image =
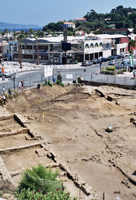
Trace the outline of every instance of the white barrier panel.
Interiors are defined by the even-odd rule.
[[[66,79],[73,79],[73,74],[66,74]]]
[[[44,77],[48,77],[53,75],[53,67],[51,66],[45,66],[44,69]]]

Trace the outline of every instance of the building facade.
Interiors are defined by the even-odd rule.
[[[103,35],[79,36],[68,36],[67,39],[67,43],[71,43],[71,49],[67,51],[62,50],[62,43],[64,38],[59,36],[59,37],[42,38],[38,38],[37,40],[34,38],[23,39],[22,43],[18,43],[18,41],[10,41],[9,44],[9,49],[10,53],[13,53],[14,59],[14,61],[19,61],[19,60],[22,55],[22,61],[33,62],[37,63],[37,55],[39,58],[39,62],[41,63],[60,64],[64,63],[64,56],[67,61],[67,63],[75,63],[76,61],[81,62],[85,60],[91,60],[95,58],[103,57],[107,57],[111,55],[119,54],[128,50],[128,45],[129,39],[127,36],[121,35],[111,35],[101,34]]]

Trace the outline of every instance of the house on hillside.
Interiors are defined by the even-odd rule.
[[[73,20],[76,22],[86,22],[87,20],[87,18],[78,18]]]
[[[100,29],[102,28],[98,29],[103,33],[101,34],[117,34],[128,35],[132,33],[133,33],[133,29],[128,29],[130,28],[126,29],[114,29],[116,28],[112,29],[114,28],[110,29]]]
[[[75,28],[75,24],[72,22],[64,22],[65,27],[70,28],[76,29]]]

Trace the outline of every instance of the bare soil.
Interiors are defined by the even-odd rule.
[[[42,140],[48,141],[48,146],[55,151],[58,156],[70,166],[72,170],[76,171],[91,187],[97,191],[101,200],[103,192],[107,195],[107,199],[111,199],[118,196],[122,199],[136,199],[135,184],[136,176],[134,174],[136,167],[136,150],[135,146],[136,142],[136,128],[135,123],[130,123],[130,119],[132,118],[136,121],[136,93],[135,91],[106,86],[97,87],[87,86],[76,87],[71,85],[68,85],[64,87],[54,86],[53,87],[45,86],[41,89],[36,89],[28,90],[8,102],[5,112],[13,113],[17,112],[29,120],[31,126],[37,134],[41,136]],[[41,147],[34,147],[23,150],[1,155],[9,171],[19,170],[36,165],[39,161],[43,164],[50,164],[52,160],[45,157],[38,157],[34,150]],[[5,136],[0,142],[1,149],[22,144],[33,143],[35,142],[30,140],[24,140],[27,133],[16,136],[11,136],[9,141]],[[0,132],[6,132],[10,129],[15,130],[19,128],[19,124],[15,124],[10,120],[6,122],[0,122]],[[114,131],[110,133],[105,131],[111,124]],[[99,93],[94,90],[96,89],[100,91],[106,96],[102,98]],[[70,192],[73,190],[73,195],[77,196],[75,192],[76,188],[70,188]],[[111,101],[107,100],[107,96],[111,96]],[[69,183],[66,180],[66,185],[71,187]],[[20,178],[14,178],[17,183]]]

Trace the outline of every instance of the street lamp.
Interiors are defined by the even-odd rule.
[[[20,61],[20,67],[22,70],[22,39],[20,39],[21,41],[21,46],[20,51],[21,49]]]
[[[36,36],[36,40],[37,52],[37,65],[39,65],[39,58],[38,45],[37,38]]]
[[[3,40],[1,38],[2,48],[2,64],[1,62],[2,66],[2,72],[4,75],[4,69],[3,56]]]

